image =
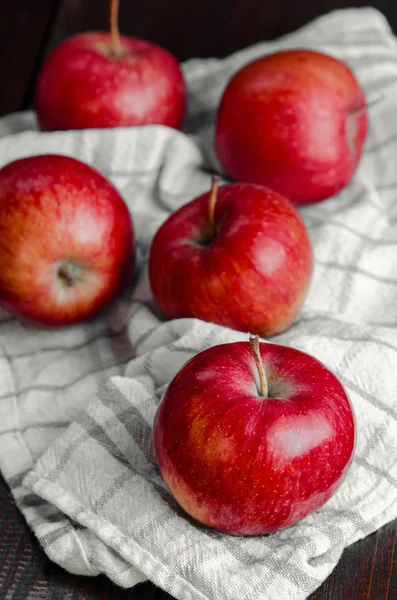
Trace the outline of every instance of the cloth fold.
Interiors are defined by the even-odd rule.
[[[71,572],[89,575],[103,573],[125,588],[148,578],[180,600],[304,599],[318,587],[335,567],[345,547],[397,517],[397,459],[395,374],[397,370],[397,280],[394,265],[397,248],[397,163],[397,44],[384,17],[373,8],[336,11],[277,41],[261,43],[224,59],[191,60],[182,65],[189,90],[189,109],[183,133],[159,126],[46,133],[37,132],[33,113],[16,114],[0,121],[0,166],[20,157],[53,152],[71,155],[92,165],[114,182],[126,201],[133,217],[138,249],[138,282],[96,320],[53,332],[24,325],[5,312],[0,313],[0,467],[23,514],[50,558]],[[370,130],[362,161],[351,184],[337,196],[325,202],[300,209],[314,246],[315,266],[312,284],[300,315],[289,330],[267,341],[295,346],[317,357],[336,373],[351,397],[357,420],[357,443],[353,465],[342,486],[325,506],[296,525],[272,535],[242,538],[227,536],[200,526],[181,512],[163,484],[153,454],[152,423],[166,386],[181,366],[196,353],[215,344],[247,339],[247,335],[191,318],[162,322],[153,310],[146,270],[150,242],[156,230],[173,210],[210,187],[210,171],[218,166],[212,152],[213,128],[217,103],[230,75],[251,59],[277,49],[300,46],[317,49],[343,59],[352,67],[365,90],[370,108]]]

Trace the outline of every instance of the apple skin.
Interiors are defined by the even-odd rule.
[[[261,186],[241,183],[221,186],[218,191],[215,209],[216,237],[211,241],[209,235],[210,224],[208,214],[209,193],[204,194],[183,206],[170,216],[157,232],[152,242],[149,259],[149,279],[154,299],[161,310],[168,318],[194,317],[245,332],[267,336],[282,332],[292,323],[299,311],[310,283],[313,266],[312,248],[304,222],[293,204],[278,194]]]
[[[296,204],[307,204],[321,201],[335,195],[349,183],[359,163],[368,128],[368,120],[364,93],[349,67],[337,59],[318,52],[297,49],[279,52],[259,58],[245,66],[232,77],[225,90],[217,112],[215,143],[215,153],[221,166],[232,179],[265,185],[284,195]]]
[[[258,392],[258,375],[249,342],[238,342],[214,346],[196,355],[183,367],[171,382],[156,414],[153,432],[155,453],[161,474],[171,493],[178,503],[188,514],[201,523],[226,533],[237,535],[252,535],[270,533],[292,525],[320,507],[332,496],[346,474],[352,458],[355,440],[355,419],[349,400],[340,382],[324,365],[311,356],[293,348],[267,343],[260,344],[261,357],[268,379],[269,397],[263,399]]]
[[[117,191],[109,181],[88,165],[69,157],[58,155],[41,155],[14,161],[0,169],[0,306],[22,319],[44,326],[63,326],[90,318],[107,305],[125,287],[132,281],[134,266],[134,232],[128,208]]]
[[[184,118],[186,103],[186,89],[179,63],[169,52],[147,41],[120,35],[121,57],[111,56],[111,34],[104,32],[88,32],[71,37],[60,44],[48,56],[39,75],[35,92],[34,105],[41,130],[54,130],[132,126],[148,124],[160,124],[180,129]]]

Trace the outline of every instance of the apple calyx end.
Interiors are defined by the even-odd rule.
[[[80,280],[81,276],[81,270],[79,266],[75,263],[70,261],[62,261],[59,265],[56,271],[57,276],[64,288],[71,288]]]
[[[260,396],[264,398],[268,398],[268,384],[266,375],[260,353],[259,340],[259,335],[250,335],[249,340],[255,361],[258,372],[260,384],[260,387],[258,391]]]

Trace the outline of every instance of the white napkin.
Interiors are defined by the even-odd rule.
[[[382,14],[370,8],[335,12],[278,41],[256,45],[224,60],[192,60],[183,65],[191,97],[184,134],[159,126],[125,129],[38,133],[32,113],[13,116],[0,122],[0,166],[25,155],[53,152],[74,156],[96,167],[116,184],[131,209],[139,248],[141,279],[132,302],[130,290],[101,317],[86,324],[50,332],[23,325],[4,312],[0,314],[0,467],[19,506],[49,557],[71,572],[93,575],[103,572],[119,585],[128,587],[148,578],[178,599],[206,600],[303,599],[319,586],[335,566],[344,548],[397,517],[397,402],[396,391],[397,355],[397,202],[397,44]],[[341,488],[324,507],[294,526],[270,536],[237,538],[202,528],[181,513],[162,483],[153,454],[151,430],[154,415],[167,384],[184,362],[199,351],[217,343],[247,339],[246,335],[190,318],[161,323],[144,303],[148,293],[145,277],[145,262],[153,233],[172,210],[210,187],[212,125],[219,97],[231,73],[248,61],[271,50],[301,46],[318,49],[348,61],[367,92],[368,101],[379,100],[370,108],[370,131],[361,165],[349,187],[333,199],[301,210],[313,242],[316,265],[310,292],[295,325],[270,341],[292,345],[316,356],[334,370],[347,389],[357,416],[357,446],[353,465]]]

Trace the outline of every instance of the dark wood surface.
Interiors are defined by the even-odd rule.
[[[397,33],[397,0],[388,0],[347,2],[342,0],[211,0],[147,0],[141,1],[121,0],[120,26],[123,33],[143,37],[165,46],[181,60],[192,57],[223,56],[257,41],[273,38],[296,29],[314,17],[331,10],[348,6],[374,5],[386,15],[393,28]],[[84,30],[103,29],[107,27],[108,0],[0,0],[0,115],[30,107],[36,77],[45,56],[58,43],[67,36]],[[149,583],[142,584],[131,590],[120,590],[104,577],[92,578],[75,577],[65,572],[46,558],[13,502],[6,484],[0,476],[0,598],[41,600],[171,600],[170,596]],[[395,557],[397,522],[394,522],[347,549],[335,570],[323,585],[311,596],[310,600],[397,600],[397,569]]]

